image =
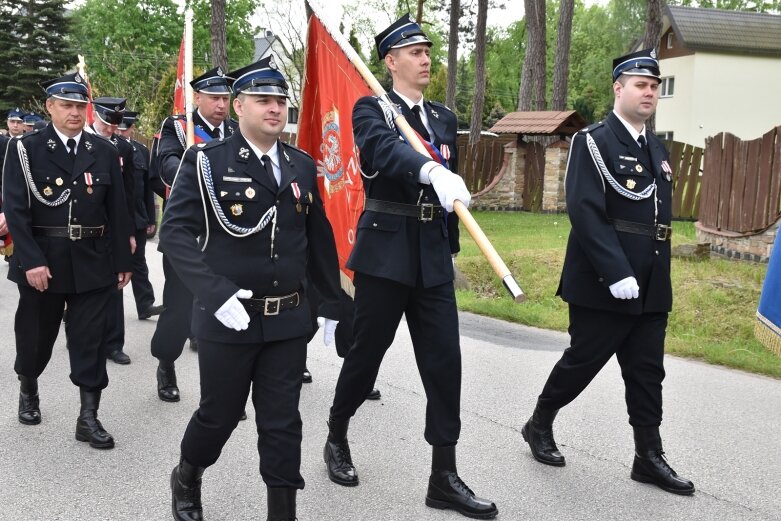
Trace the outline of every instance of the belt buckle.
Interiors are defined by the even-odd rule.
[[[431,222],[434,217],[434,205],[429,203],[425,203],[420,205],[420,211],[419,220],[423,222]]]
[[[82,225],[68,225],[68,238],[73,241],[77,240],[82,239]]]
[[[657,224],[655,232],[655,240],[661,241],[665,241],[669,239],[671,235],[672,230],[671,226],[661,224]]]
[[[264,300],[264,316],[274,316],[279,314],[281,298],[279,297],[266,297]],[[270,309],[270,304],[274,306]]]

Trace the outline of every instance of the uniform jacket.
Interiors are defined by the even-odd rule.
[[[27,286],[25,271],[36,267],[48,266],[52,274],[48,291],[56,293],[81,293],[117,284],[116,272],[131,272],[131,260],[127,234],[109,233],[114,230],[128,230],[124,191],[117,149],[107,140],[94,134],[83,132],[75,160],[71,160],[63,144],[50,123],[46,128],[27,133],[10,142],[4,170],[3,196],[4,208],[10,231],[14,238],[15,250],[10,262],[8,279]],[[92,227],[107,226],[109,234],[99,238],[87,238],[73,241],[67,238],[34,236],[32,226],[67,227],[70,218],[70,224]],[[54,202],[67,189],[71,190],[68,200],[59,206],[50,207],[37,200],[28,190],[17,150],[19,142],[26,150],[34,185],[43,199]],[[93,193],[89,193],[85,173],[91,174]]]
[[[154,194],[149,176],[149,166],[150,154],[148,148],[143,144],[135,140],[125,139],[133,148],[134,178],[134,212],[132,218],[134,226],[136,230],[144,229],[149,225],[156,224],[156,220],[154,200]]]
[[[160,249],[169,259],[180,278],[195,297],[193,309],[193,331],[196,337],[228,343],[242,343],[283,340],[307,335],[311,328],[308,302],[303,297],[298,307],[282,311],[276,316],[253,315],[248,331],[237,332],[225,327],[213,314],[240,289],[252,289],[254,298],[287,295],[297,291],[306,292],[307,269],[326,304],[323,309],[326,317],[337,319],[339,306],[339,267],[332,229],[326,217],[316,184],[316,170],[312,157],[289,145],[278,142],[282,181],[278,190],[267,176],[262,164],[238,130],[231,138],[196,145],[187,150],[172,188],[160,231]],[[231,223],[248,228],[254,227],[271,207],[277,206],[277,218],[259,232],[245,237],[236,237],[226,232],[220,224],[197,168],[198,152],[208,157],[217,205]],[[272,229],[275,233],[272,252]],[[295,187],[301,192],[296,199]]]
[[[11,138],[8,136],[0,135],[0,172],[2,172],[2,168],[4,163],[4,159],[6,154],[7,146]],[[2,187],[2,176],[0,176],[0,190]],[[0,200],[0,212],[2,207],[2,203]]]
[[[132,146],[127,140],[117,134],[112,134],[108,140],[116,147],[119,152],[120,160],[120,165],[125,196],[125,207],[129,217],[126,220],[128,227],[126,234],[128,236],[135,234],[135,227],[133,222],[133,218],[135,202],[135,173],[134,154]],[[91,126],[87,128],[87,132],[99,133]]]
[[[177,127],[181,128],[175,120],[186,120],[185,116],[172,116],[165,119],[161,127],[160,138],[157,147],[156,155],[153,159],[156,163],[155,167],[158,174],[166,185],[171,187],[186,146],[185,141],[181,133],[177,131]],[[210,134],[209,127],[201,117],[197,110],[193,115],[193,122],[195,127],[201,129],[206,133]],[[238,128],[237,122],[229,118],[225,123],[225,138],[230,137]]]
[[[425,287],[433,287],[454,280],[451,254],[459,251],[458,232],[458,221],[455,214],[449,214],[446,218],[424,223],[416,218],[364,210],[358,222],[356,242],[347,263],[349,269],[378,277],[390,279],[414,287],[419,279]],[[431,159],[417,152],[399,137],[397,130],[388,126],[376,97],[363,97],[355,104],[352,117],[355,142],[359,149],[366,198],[409,204],[439,204],[439,200],[432,186],[418,183],[420,168]],[[424,101],[429,124],[433,131],[432,140],[435,147],[447,146],[451,156],[449,163],[450,170],[457,171],[457,120],[454,114],[442,104]],[[410,122],[414,116],[405,102],[391,91],[390,96]]]
[[[648,236],[616,231],[609,220],[618,219],[651,225],[655,223],[669,225],[671,221],[672,182],[665,175],[662,165],[669,157],[662,143],[655,135],[646,130],[649,158],[645,159],[638,144],[612,111],[604,121],[586,128],[575,135],[572,140],[565,183],[567,208],[572,225],[559,289],[559,293],[566,302],[580,306],[637,315],[646,312],[668,312],[672,307],[672,292],[670,274],[670,241],[658,241]],[[655,182],[658,191],[647,199],[633,200],[616,190],[598,169],[587,147],[586,134],[591,134],[599,150],[607,170],[619,185],[637,194]],[[638,299],[623,300],[612,297],[608,286],[630,276],[636,277],[640,290]]]

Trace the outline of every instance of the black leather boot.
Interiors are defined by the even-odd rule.
[[[532,416],[526,423],[522,429],[521,433],[525,441],[529,444],[533,457],[538,461],[545,464],[555,466],[565,466],[565,458],[559,451],[554,439],[552,427],[553,422],[559,410],[551,410],[542,408],[538,403]]]
[[[681,495],[691,495],[696,491],[692,482],[684,478],[679,477],[667,462],[662,449],[662,445],[658,427],[634,427],[635,455],[631,473],[631,479],[644,483],[651,483],[668,492]]]
[[[267,521],[296,521],[296,497],[297,489],[293,488],[273,488],[267,487],[267,498],[268,512]]]
[[[171,476],[172,502],[172,511],[174,519],[178,521],[204,521],[202,510],[201,495],[201,479],[205,468],[193,466],[181,456],[180,463],[173,470]]]
[[[327,466],[329,478],[336,483],[345,486],[355,486],[359,484],[359,480],[354,466],[352,462],[349,445],[346,436],[349,425],[349,420],[343,421],[336,421],[330,417],[328,422],[329,434],[324,449],[324,460]]]
[[[160,400],[168,402],[178,402],[180,399],[179,389],[178,389],[174,363],[169,364],[161,360],[159,363],[156,374],[157,378],[157,384],[158,396]]]
[[[39,402],[38,387],[37,379],[19,375],[20,387],[18,418],[19,422],[26,425],[35,425],[40,424],[41,418]]]
[[[101,391],[86,391],[80,388],[81,406],[81,410],[77,422],[75,437],[77,441],[89,442],[90,447],[101,449],[111,449],[115,445],[113,437],[104,429],[101,423],[97,418],[97,412],[99,407]]]
[[[477,497],[461,479],[458,475],[456,469],[455,446],[441,447],[434,446],[432,453],[432,472],[430,478],[425,502],[427,506],[439,509],[453,509],[470,518],[483,519],[489,519],[497,516],[498,510],[494,503],[488,500]]]

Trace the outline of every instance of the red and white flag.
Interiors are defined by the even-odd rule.
[[[185,51],[185,41],[183,36],[181,41],[178,62],[177,72],[175,84],[173,109],[172,111],[172,115],[180,115],[185,114],[186,110],[185,101],[185,69],[184,65]]]

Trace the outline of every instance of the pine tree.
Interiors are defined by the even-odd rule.
[[[32,106],[34,99],[41,103],[45,96],[39,83],[61,74],[75,66],[76,60],[67,41],[69,26],[65,11],[65,0],[2,0],[4,10],[11,10],[13,45],[0,51],[8,58],[4,62],[5,73],[9,76],[4,82],[3,98],[12,105]]]
[[[15,19],[12,8],[12,0],[0,0],[0,63],[9,64],[9,55],[16,46],[16,38],[13,31],[15,23]],[[0,110],[4,110],[11,107],[15,103],[7,95],[7,87],[10,83],[11,67],[6,65],[0,68]]]

